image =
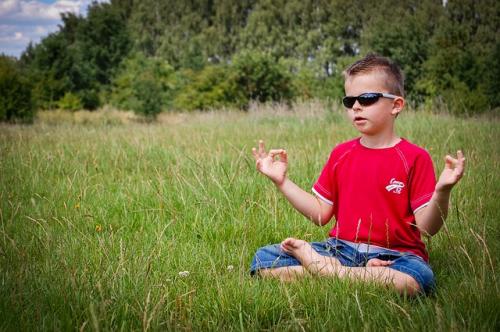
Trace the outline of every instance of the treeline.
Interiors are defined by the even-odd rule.
[[[374,52],[390,57],[400,64],[406,75],[406,94],[413,103],[445,103],[451,113],[470,115],[490,111],[500,106],[500,23],[500,2],[493,0],[254,0],[195,0],[187,1],[165,0],[113,0],[109,3],[91,3],[86,17],[64,13],[58,31],[49,35],[36,45],[30,44],[19,59],[0,57],[0,90],[2,97],[0,108],[0,121],[32,117],[32,109],[96,109],[106,103],[152,117],[163,110],[188,110],[230,107],[245,108],[251,100],[289,102],[295,99],[338,99],[343,93],[342,71],[346,65],[368,52]]]

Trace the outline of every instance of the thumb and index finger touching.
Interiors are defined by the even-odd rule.
[[[286,150],[282,149],[274,149],[269,151],[269,156],[274,159],[276,157],[274,156],[279,156],[280,160],[284,162],[287,162],[287,154]]]
[[[287,160],[287,153],[285,149],[271,149],[268,154],[265,149],[265,144],[263,140],[259,140],[258,145],[258,149],[254,147],[253,149],[252,147],[252,153],[256,161],[257,160],[269,156],[274,159],[276,157],[274,156],[279,156],[282,161],[286,162]]]

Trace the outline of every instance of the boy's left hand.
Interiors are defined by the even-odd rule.
[[[445,156],[445,167],[442,172],[436,185],[436,190],[438,191],[451,190],[454,185],[460,180],[463,175],[464,170],[465,166],[465,159],[462,151],[458,150],[456,159],[449,155]]]

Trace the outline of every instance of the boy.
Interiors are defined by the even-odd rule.
[[[308,273],[320,276],[335,276],[348,279],[368,281],[395,288],[398,292],[413,295],[430,292],[434,287],[434,275],[428,263],[428,255],[419,234],[431,236],[438,232],[446,218],[451,189],[463,175],[465,158],[460,150],[455,158],[445,156],[445,167],[436,184],[433,163],[427,151],[396,135],[394,128],[394,121],[405,105],[402,73],[396,65],[386,58],[371,54],[351,65],[344,73],[346,96],[343,100],[349,119],[360,134],[359,138],[340,144],[334,148],[321,174],[312,189],[314,195],[304,191],[287,178],[287,152],[283,149],[277,149],[266,152],[263,141],[259,141],[258,149],[252,148],[258,170],[272,180],[277,187],[297,210],[316,224],[323,226],[335,215],[336,222],[329,234],[330,238],[324,242],[309,243],[289,237],[279,245],[272,245],[261,248],[256,252],[251,268],[251,274],[290,280]]]

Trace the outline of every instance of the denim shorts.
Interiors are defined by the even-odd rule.
[[[409,253],[397,251],[375,246],[368,246],[363,244],[359,246],[350,242],[334,238],[331,238],[324,242],[314,242],[310,243],[314,250],[318,252],[320,255],[334,257],[338,259],[342,265],[352,267],[361,267],[365,266],[368,260],[375,258],[382,260],[390,260],[394,262],[388,268],[396,270],[409,275],[415,279],[418,283],[422,292],[428,294],[434,290],[435,286],[435,282],[434,275],[430,266],[419,256]],[[275,244],[260,248],[256,253],[252,261],[250,272],[253,276],[259,269],[284,267],[287,266],[297,266],[302,264],[298,260],[282,251],[279,244]]]

